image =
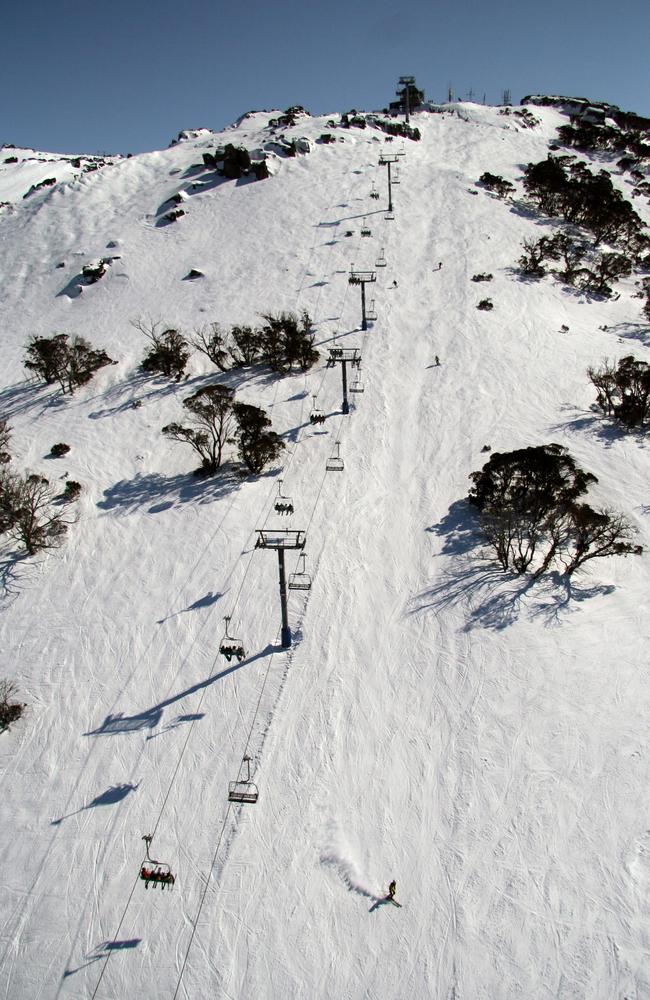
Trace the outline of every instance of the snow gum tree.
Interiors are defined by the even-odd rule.
[[[468,499],[478,509],[482,532],[493,549],[502,568],[520,574],[531,572],[536,578],[557,564],[568,577],[590,559],[612,555],[641,554],[641,547],[633,543],[634,529],[622,515],[610,510],[596,510],[579,500],[597,480],[595,476],[579,468],[566,449],[556,443],[521,449],[508,453],[494,453],[484,467],[470,476],[473,483]]]
[[[226,386],[217,384],[205,387],[183,401],[183,405],[190,417],[190,426],[184,426],[178,423],[171,423],[162,428],[164,434],[171,439],[190,444],[201,458],[201,469],[208,474],[216,473],[221,464],[225,445],[229,439],[234,426],[233,406],[234,392]]]
[[[255,406],[236,402],[233,407],[237,422],[236,440],[238,444],[240,459],[252,473],[257,474],[261,472],[267,464],[274,460],[285,446],[276,433],[270,429],[271,422],[264,410]]]
[[[100,368],[113,363],[110,357],[103,351],[95,350],[85,338],[76,335],[71,338],[68,334],[57,334],[49,338],[37,337],[30,338],[25,351],[25,367],[41,377],[48,384],[59,383],[62,392],[73,393],[76,388],[89,382]]]

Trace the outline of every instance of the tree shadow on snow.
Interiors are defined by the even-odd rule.
[[[24,551],[12,550],[0,555],[0,610],[6,610],[20,594],[20,585],[22,578],[28,575],[31,570],[38,569],[39,561],[27,561],[34,558]]]
[[[27,379],[0,390],[0,413],[3,419],[8,421],[15,416],[23,414],[40,407],[41,415],[48,407],[61,405],[64,401],[59,388],[36,380]]]
[[[642,428],[633,428],[628,431],[614,422],[613,418],[607,416],[595,408],[593,411],[578,411],[578,415],[564,422],[559,422],[553,425],[552,429],[556,431],[580,433],[587,433],[598,439],[606,447],[610,447],[617,442],[626,439],[638,439],[639,444],[644,445],[647,436]],[[566,406],[562,410],[576,412],[574,407]]]
[[[531,617],[543,617],[551,624],[573,609],[576,603],[611,592],[615,588],[605,585],[583,585],[558,573],[552,573],[539,580],[503,571],[492,556],[478,551],[486,543],[476,531],[470,504],[464,499],[451,505],[448,515],[439,524],[425,530],[444,536],[442,554],[455,556],[451,569],[443,572],[436,581],[413,598],[408,613],[414,615],[456,606],[462,607],[466,623],[463,629],[468,632],[478,627],[499,630],[515,623],[524,608]]]
[[[203,504],[212,503],[238,488],[242,481],[232,470],[228,470],[215,477],[205,477],[187,473],[165,476],[159,473],[142,474],[138,473],[133,479],[120,481],[104,491],[104,499],[97,502],[97,507],[103,510],[115,510],[132,511],[151,503],[147,513],[156,514],[177,505],[190,502]]]
[[[583,583],[578,579],[564,576],[557,572],[549,574],[547,578],[536,582],[535,602],[531,604],[530,611],[531,617],[541,618],[549,625],[559,623],[565,615],[577,610],[579,604],[598,596],[605,596],[614,592],[616,588],[610,584],[593,584]]]

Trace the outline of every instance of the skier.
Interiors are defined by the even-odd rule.
[[[436,366],[440,366],[440,361],[438,355],[435,355],[435,364]]]
[[[396,280],[393,280],[393,286],[394,288],[398,287],[398,284]]]
[[[390,900],[394,899],[395,894],[396,890],[396,881],[394,880],[389,883],[388,897]]]

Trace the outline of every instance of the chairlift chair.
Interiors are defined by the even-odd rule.
[[[231,802],[246,803],[252,804],[257,802],[259,793],[258,789],[255,783],[251,781],[250,770],[250,757],[246,756],[243,759],[247,766],[247,774],[246,779],[229,782],[228,800]]]
[[[375,188],[374,180],[372,183],[372,188],[370,194],[370,198],[374,200],[378,200],[379,198],[379,193]]]
[[[335,450],[333,455],[326,461],[326,471],[343,471],[344,465],[342,458],[340,456],[340,443],[338,440],[335,444]]]
[[[392,211],[387,211],[384,215],[384,219],[388,221],[394,221],[395,217],[394,211],[390,210]]]
[[[323,411],[317,407],[316,402],[316,395],[312,396],[313,402],[313,406],[310,415],[309,419],[311,424],[316,425],[324,423],[326,419],[326,417]]]
[[[274,503],[274,508],[277,513],[290,515],[294,513],[294,506],[291,498],[282,494],[282,480],[278,480],[278,493]]]
[[[364,386],[359,373],[357,373],[354,382],[350,386],[349,391],[352,393],[364,393]]]
[[[375,265],[377,267],[384,267],[387,265],[387,261],[386,261],[384,248],[381,248],[380,252],[376,260]]]
[[[372,231],[368,226],[364,217],[363,223],[360,230],[360,235],[363,237],[369,237],[372,235]]]
[[[171,872],[169,865],[151,858],[149,852],[149,848],[154,835],[143,835],[142,839],[145,841],[146,849],[146,861],[142,866],[140,870],[140,879],[145,882],[145,889],[148,889],[150,884],[154,889],[158,883],[163,891],[166,886],[172,889],[175,883],[175,877]]]
[[[224,656],[228,662],[234,657],[240,662],[244,659],[246,655],[243,643],[238,637],[229,634],[229,623],[232,616],[224,616],[225,625],[225,633],[220,643],[219,650],[220,654]]]
[[[400,183],[400,179],[399,166],[396,165],[395,168],[394,175],[392,178],[392,184],[395,185],[399,185]]]
[[[300,554],[300,561],[301,569],[290,574],[288,584],[288,589],[302,591],[306,591],[311,589],[311,577],[305,572],[305,565],[306,555],[304,552]]]
[[[366,319],[370,321],[374,321],[377,319],[377,315],[375,307],[375,299],[371,299],[370,306],[366,311]]]

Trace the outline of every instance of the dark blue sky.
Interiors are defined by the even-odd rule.
[[[650,74],[647,47],[650,36],[650,0],[580,0],[547,0],[535,4],[498,0],[479,5],[467,0],[458,4],[413,0],[409,3],[276,0],[225,3],[220,0],[151,1],[137,0],[41,0],[5,5],[0,24],[3,42],[0,64],[0,141],[47,150],[74,152],[137,152],[166,146],[179,129],[203,126],[219,129],[247,110],[302,104],[313,113],[379,108],[391,101],[399,75],[413,74],[430,99],[444,100],[450,84],[455,95],[498,103],[507,87],[515,102],[528,93],[558,93],[606,100],[650,117]]]

